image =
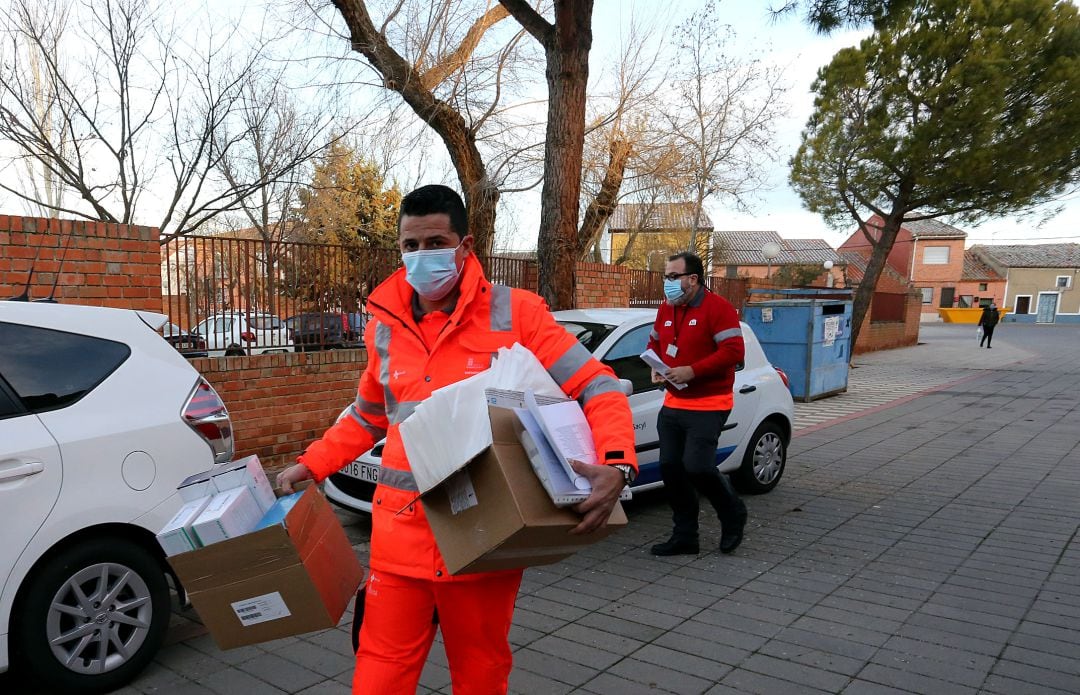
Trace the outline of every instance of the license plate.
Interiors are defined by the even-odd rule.
[[[340,473],[359,480],[372,483],[377,483],[379,467],[357,462],[354,462],[341,469]]]
[[[185,341],[181,341],[177,343],[177,350],[191,349],[195,348],[194,347],[194,343]]]

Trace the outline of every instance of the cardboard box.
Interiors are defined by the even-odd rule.
[[[201,513],[193,522],[192,528],[201,546],[206,546],[246,534],[254,529],[263,514],[248,487],[237,487],[214,495]]]
[[[211,500],[211,496],[207,495],[185,503],[157,535],[157,539],[167,556],[170,556],[196,549],[201,546],[193,530],[193,523]]]
[[[168,558],[197,612],[220,648],[229,649],[336,626],[354,596],[363,576],[363,570],[336,516],[316,486],[309,484],[282,523],[203,548]]]
[[[211,471],[211,482],[217,492],[225,492],[234,488],[243,486],[249,488],[262,513],[266,512],[275,503],[276,497],[272,486],[266,476],[259,459],[255,454],[222,466],[215,470]]]
[[[580,523],[582,517],[568,508],[557,508],[535,473],[515,432],[515,416],[510,409],[489,407],[493,444],[470,462],[464,469],[420,498],[442,556],[451,575],[516,568],[555,563],[627,524],[627,518],[620,504],[616,503],[606,526],[588,535],[570,535],[568,531]]]

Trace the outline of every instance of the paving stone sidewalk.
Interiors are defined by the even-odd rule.
[[[993,694],[1080,693],[1080,328],[1007,324],[997,331],[994,350],[977,349],[973,330],[966,326],[924,325],[921,346],[857,358],[849,395],[798,407],[799,426],[784,479],[771,494],[747,498],[751,518],[745,544],[731,557],[718,554],[719,524],[703,515],[702,555],[654,559],[647,550],[671,529],[662,494],[641,494],[629,507],[629,528],[557,565],[527,570],[511,634],[516,656],[510,690],[531,695],[546,693],[696,693]],[[125,693],[347,693],[352,669],[346,615],[338,629],[222,653],[197,624],[177,615],[171,643]],[[421,680],[421,693],[451,693],[445,655],[437,642]],[[366,558],[367,518],[341,513],[361,557]]]

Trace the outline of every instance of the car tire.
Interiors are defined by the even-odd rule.
[[[72,693],[97,693],[115,690],[129,682],[149,664],[161,646],[170,618],[170,594],[163,568],[157,559],[139,545],[121,538],[96,538],[73,545],[47,559],[28,580],[27,590],[16,610],[17,620],[13,630],[13,645],[30,672],[53,692]],[[106,611],[96,600],[115,593],[109,606],[119,606],[120,610]],[[105,657],[101,660],[99,648],[105,638]],[[130,652],[126,655],[116,647],[117,640]],[[71,635],[69,640],[57,642],[56,637]],[[68,658],[85,653],[86,658]],[[78,597],[75,587],[84,595]]]
[[[786,466],[787,442],[783,431],[775,422],[765,421],[757,428],[749,442],[740,467],[734,476],[737,485],[740,491],[751,494],[762,494],[771,491],[779,482]]]

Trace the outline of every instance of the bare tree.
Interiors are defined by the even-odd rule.
[[[42,180],[70,194],[68,199],[0,182],[0,188],[20,199],[58,213],[116,223],[147,223],[153,214],[165,241],[195,229],[218,215],[235,209],[265,186],[287,176],[303,162],[294,159],[236,188],[226,185],[219,175],[221,164],[243,137],[238,130],[223,138],[220,131],[244,105],[244,94],[266,65],[266,44],[238,52],[233,45],[251,46],[236,28],[205,31],[196,45],[183,39],[166,7],[141,0],[90,0],[72,6],[68,25],[61,31],[48,13],[38,12],[34,0],[14,0],[0,16],[4,58],[0,73],[0,138],[14,147],[20,160],[34,163]],[[41,94],[48,94],[48,109],[38,108]],[[35,87],[35,69],[46,89]],[[38,56],[37,68],[28,56]]]
[[[481,12],[476,4],[441,0],[436,2],[407,4],[404,0],[395,2],[377,28],[365,0],[332,0],[348,27],[353,50],[360,52],[377,72],[384,87],[398,93],[415,114],[439,135],[450,156],[469,210],[469,230],[482,254],[490,252],[494,239],[494,225],[501,184],[490,172],[479,144],[481,131],[498,112],[506,85],[505,76],[520,43],[520,31],[482,51],[481,44],[486,33],[508,16],[506,9],[496,4]]]
[[[747,195],[762,188],[765,178],[765,167],[775,155],[773,124],[782,115],[784,88],[780,71],[757,60],[738,57],[725,52],[732,31],[718,22],[716,3],[709,3],[676,28],[678,69],[671,96],[664,112],[669,127],[679,144],[696,212],[690,232],[689,248],[697,247],[698,221],[705,200],[718,195],[744,208]]]

